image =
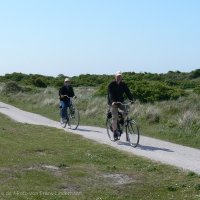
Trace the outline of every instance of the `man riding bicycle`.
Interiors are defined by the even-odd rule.
[[[114,140],[118,140],[117,126],[118,114],[118,108],[123,111],[125,110],[124,106],[118,103],[118,102],[123,103],[124,101],[124,94],[126,94],[126,95],[130,101],[133,101],[133,97],[127,85],[127,84],[122,81],[122,73],[119,71],[118,70],[115,74],[115,80],[111,82],[108,86],[108,104],[111,108],[112,118],[112,128],[114,136]]]
[[[66,123],[64,122],[68,121],[68,117],[67,108],[71,106],[71,102],[70,98],[75,96],[73,88],[70,83],[70,79],[69,78],[65,78],[64,83],[64,84],[59,90],[60,105],[61,109],[61,123]]]

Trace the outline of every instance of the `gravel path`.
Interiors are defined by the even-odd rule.
[[[78,134],[95,141],[112,146],[113,147],[130,153],[148,158],[159,162],[164,163],[175,166],[184,170],[188,170],[193,171],[200,174],[200,150],[164,141],[147,137],[141,136],[140,140],[140,144],[137,148],[133,148],[127,143],[123,137],[117,142],[113,142],[109,140],[107,136],[106,129],[97,127],[85,126],[79,126],[77,130],[73,130],[65,129],[66,130]],[[24,123],[40,125],[48,126],[57,128],[62,129],[59,123],[37,114],[32,113],[23,111],[13,106],[0,102],[0,112],[19,122]]]

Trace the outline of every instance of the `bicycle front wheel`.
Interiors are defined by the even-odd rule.
[[[137,124],[134,120],[131,120],[126,127],[126,132],[127,140],[130,144],[131,146],[136,147],[139,143],[140,135],[139,128]]]
[[[79,112],[77,108],[73,107],[73,109],[69,109],[69,119],[68,123],[71,129],[74,130],[78,128],[80,120],[80,117]]]
[[[106,123],[107,132],[108,136],[111,141],[114,141],[113,133],[112,126],[112,118],[107,118]]]

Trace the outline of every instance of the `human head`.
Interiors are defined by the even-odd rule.
[[[70,79],[69,78],[65,78],[64,81],[64,85],[69,85],[70,83]]]
[[[122,79],[122,72],[121,71],[117,71],[115,74],[115,79],[117,83],[120,83]]]

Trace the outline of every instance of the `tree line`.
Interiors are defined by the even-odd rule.
[[[167,73],[158,74],[156,73],[148,73],[146,72],[142,73],[128,72],[123,73],[123,77],[124,81],[128,84],[135,98],[142,102],[150,102],[159,101],[163,100],[176,99],[181,96],[186,95],[188,91],[191,91],[200,94],[200,69],[197,69],[190,72],[170,71]],[[50,76],[46,76],[38,74],[25,74],[15,72],[11,74],[5,74],[4,76],[0,76],[0,82],[3,82],[7,84],[11,82],[15,84],[15,88],[19,85],[23,86],[26,88],[39,88],[54,87],[58,88],[62,86],[65,75],[60,74],[56,77]],[[87,87],[97,87],[96,95],[102,96],[107,94],[107,84],[114,79],[114,75],[110,75],[102,74],[104,75],[86,74],[80,74],[82,75],[70,77],[73,87],[80,87],[82,86]]]

